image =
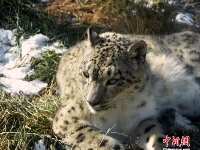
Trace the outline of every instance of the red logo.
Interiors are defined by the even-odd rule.
[[[163,142],[166,146],[167,148],[169,146],[169,142],[171,142],[171,145],[174,146],[185,146],[190,147],[190,137],[188,136],[182,136],[181,140],[179,137],[172,136],[172,138],[167,135],[166,136],[164,140],[163,138]]]

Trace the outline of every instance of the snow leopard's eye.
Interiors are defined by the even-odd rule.
[[[107,86],[116,84],[119,80],[120,79],[111,79],[108,81],[107,82],[106,84]]]
[[[83,71],[83,74],[85,78],[89,78],[89,73],[85,71]]]

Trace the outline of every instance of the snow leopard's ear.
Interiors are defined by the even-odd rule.
[[[90,29],[89,27],[87,31],[88,41],[89,41],[91,46],[95,46],[98,42],[99,44],[99,42],[101,39],[97,33],[92,31],[91,27]]]
[[[146,55],[147,47],[147,45],[145,41],[141,40],[142,41],[139,41],[129,46],[128,51],[129,55],[130,53],[131,59],[136,59],[138,63],[144,63]]]

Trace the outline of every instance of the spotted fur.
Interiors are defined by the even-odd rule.
[[[199,74],[200,39],[200,35],[190,32],[186,32],[165,36],[158,37],[154,36],[124,35],[111,32],[105,33],[99,35],[89,29],[88,32],[88,39],[80,43],[69,49],[62,57],[57,74],[57,79],[61,92],[61,98],[60,107],[57,112],[53,124],[53,130],[63,141],[75,148],[87,150],[125,150],[124,144],[133,144],[138,138],[138,145],[146,150],[156,150],[160,149],[164,146],[162,140],[165,136],[164,130],[158,118],[163,110],[168,109],[172,109],[176,111],[175,120],[182,125],[188,125],[190,123],[181,115],[189,115],[193,116],[199,113],[200,100],[199,89],[199,84],[196,82]]]

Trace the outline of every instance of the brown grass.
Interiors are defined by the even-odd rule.
[[[174,31],[175,6],[174,6],[162,1],[161,2],[157,1],[151,8],[146,7],[145,0],[139,3],[135,3],[132,1],[128,1],[124,0],[120,1],[110,0],[97,0],[93,1],[89,0],[81,2],[77,0],[73,2],[66,0],[64,2],[59,0],[55,0],[55,1],[49,4],[45,9],[49,15],[57,17],[61,23],[68,22],[68,24],[70,19],[74,18],[77,20],[71,24],[83,24],[103,27],[106,28],[111,28],[116,31],[120,32],[129,33],[140,33],[144,34],[155,33],[153,34],[160,33],[169,33]],[[136,14],[131,13],[136,10]]]

